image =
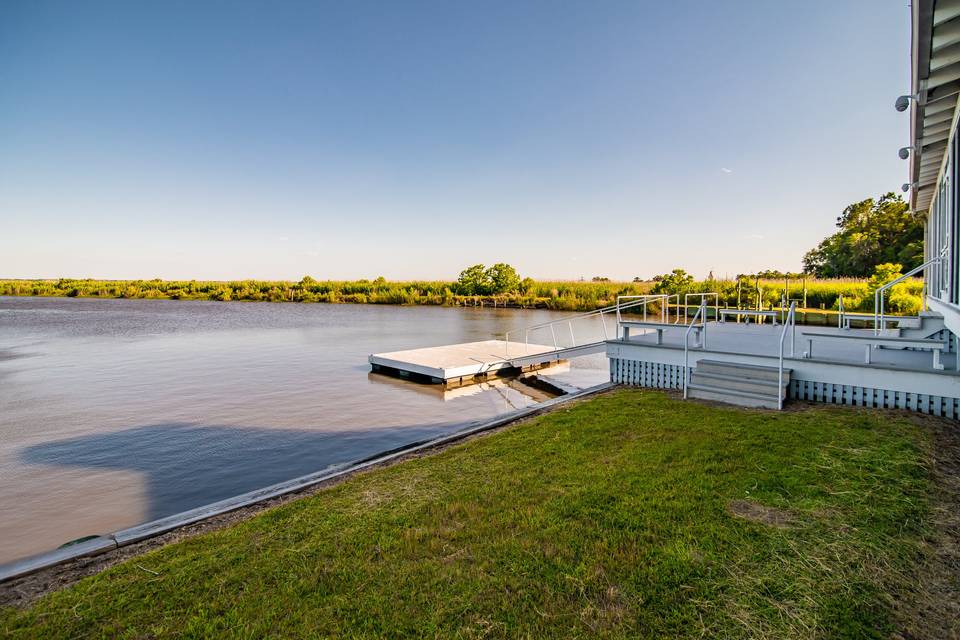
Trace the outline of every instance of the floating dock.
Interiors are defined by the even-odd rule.
[[[492,377],[516,375],[549,366],[563,360],[566,353],[551,346],[492,340],[369,355],[368,359],[373,371],[421,382],[443,385],[450,388],[484,381]]]

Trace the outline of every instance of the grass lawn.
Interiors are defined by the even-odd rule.
[[[411,636],[444,637],[891,637],[892,633],[923,622],[913,603],[918,575],[930,552],[934,490],[931,431],[905,414],[821,407],[777,413],[708,406],[651,391],[618,390],[432,455],[363,474],[311,497],[289,503],[236,525],[165,547],[39,599],[28,608],[0,610],[0,636],[66,638]]]

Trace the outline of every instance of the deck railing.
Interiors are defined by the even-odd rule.
[[[714,304],[712,305],[714,309],[714,319],[719,320],[719,292],[704,292],[702,293],[688,293],[684,295],[684,323],[688,323],[688,302],[690,297],[699,297],[701,304],[705,303],[707,297],[714,297]]]
[[[706,307],[705,300],[702,299],[697,312],[687,327],[684,336],[684,358],[683,381],[683,398],[687,400],[688,394],[689,370],[689,336],[691,332],[695,327],[699,326],[701,331],[701,348],[706,349]],[[697,325],[698,318],[701,318],[701,323]]]
[[[784,343],[789,328],[792,331],[790,358],[794,358],[795,354],[796,330],[796,301],[791,301],[790,308],[782,329],[779,342],[779,358],[778,381],[778,387],[777,391],[778,397],[778,409],[782,410],[783,404]]]

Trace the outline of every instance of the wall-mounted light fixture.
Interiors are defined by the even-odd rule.
[[[898,97],[895,103],[895,107],[898,112],[903,112],[909,108],[910,100],[916,100],[920,97],[915,94],[913,95],[903,95]]]
[[[911,151],[915,151],[913,146],[902,147],[898,152],[899,159],[905,160],[909,158]]]

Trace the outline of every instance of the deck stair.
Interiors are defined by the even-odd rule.
[[[687,388],[689,397],[722,402],[741,406],[779,409],[779,399],[786,398],[786,390],[790,380],[791,369],[783,369],[783,385],[778,384],[779,369],[775,367],[752,365],[701,359],[693,370]]]
[[[913,323],[900,323],[898,337],[909,338],[931,338],[940,334],[945,328],[943,316],[932,312],[922,312],[919,316],[915,318]]]
[[[928,339],[940,337],[945,328],[943,316],[935,312],[923,312],[918,316],[896,317],[887,317],[888,321],[896,321],[898,326],[883,328],[878,335],[885,337],[920,339]],[[897,348],[909,348],[890,345],[879,347],[884,349]],[[845,328],[850,329],[849,325]]]

